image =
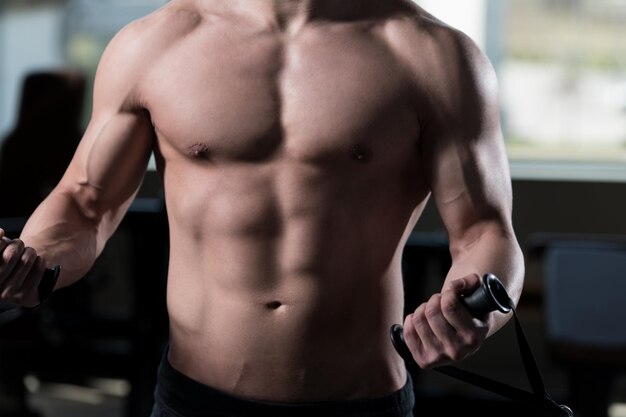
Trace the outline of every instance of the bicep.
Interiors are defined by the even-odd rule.
[[[100,62],[96,75],[93,99],[93,112],[89,125],[65,174],[58,187],[59,191],[69,193],[86,217],[101,222],[117,223],[134,197],[142,181],[151,154],[154,133],[149,114],[139,103],[137,90],[142,70],[142,60],[136,52],[136,45],[131,41],[134,29],[131,27],[119,33],[108,46]]]
[[[87,217],[99,220],[125,210],[141,183],[150,157],[152,146],[152,130],[147,116],[140,113],[119,113],[96,116],[92,120],[84,136],[70,165],[59,186],[63,190],[70,193]]]
[[[456,65],[451,65],[446,82],[436,89],[435,108],[430,126],[426,129],[425,148],[430,184],[434,199],[451,241],[465,244],[483,231],[485,227],[495,227],[505,231],[510,230],[510,215],[512,207],[512,197],[509,168],[500,123],[497,82],[495,72],[485,56],[472,44],[465,43],[454,56],[448,58]]]
[[[479,229],[484,226],[491,226],[508,228],[512,204],[512,195],[508,165],[500,131],[486,131],[470,143],[466,143],[461,132],[455,139],[449,139],[450,144],[440,147],[433,159],[431,186],[434,200],[451,240],[467,238],[466,233],[472,229]]]

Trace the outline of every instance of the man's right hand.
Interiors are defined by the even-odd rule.
[[[45,269],[45,264],[33,248],[25,246],[24,242],[18,239],[10,239],[6,237],[3,229],[0,229],[0,301],[12,303],[26,307],[34,307],[40,303],[38,291],[38,286],[43,276]]]

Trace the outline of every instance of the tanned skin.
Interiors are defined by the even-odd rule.
[[[164,187],[171,236],[167,296],[171,332],[169,359],[173,367],[194,380],[245,398],[291,402],[365,398],[389,394],[405,385],[407,370],[389,340],[390,325],[403,322],[405,338],[417,362],[425,369],[467,358],[509,318],[495,313],[484,321],[474,320],[460,303],[460,296],[479,286],[479,277],[489,271],[501,277],[514,301],[519,300],[523,279],[523,259],[511,224],[512,196],[508,166],[500,127],[496,75],[487,58],[466,35],[442,23],[408,0],[174,0],[154,13],[127,26],[109,43],[96,75],[93,116],[82,141],[62,181],[30,218],[20,238],[1,242],[0,299],[31,306],[37,304],[36,288],[45,266],[62,265],[59,288],[74,283],[88,272],[135,197],[153,151]],[[442,289],[403,321],[402,250],[431,195],[440,214],[449,239],[453,262]]]

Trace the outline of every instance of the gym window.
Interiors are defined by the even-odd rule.
[[[462,3],[454,0],[416,0],[441,19],[462,30],[475,39],[494,63],[500,83],[502,125],[514,179],[555,179],[626,181],[626,2],[620,0],[466,0]]]

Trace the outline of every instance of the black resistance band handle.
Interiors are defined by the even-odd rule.
[[[52,268],[47,268],[44,273],[42,278],[38,286],[38,292],[39,298],[41,303],[45,302],[53,292],[56,286],[60,272],[60,267],[61,266],[57,265]]]
[[[483,318],[489,313],[496,310],[505,313],[509,313],[513,307],[505,288],[497,276],[488,272],[482,278],[481,286],[472,293],[461,298],[462,301],[465,306],[475,318]],[[409,350],[404,339],[403,332],[403,327],[399,324],[394,324],[391,328],[391,340],[396,350],[405,361],[413,361],[412,355]]]
[[[496,310],[506,314],[512,310],[512,303],[507,293],[505,288],[499,279],[494,274],[488,273],[483,276],[481,286],[468,296],[462,297],[462,301],[473,316],[480,319],[489,313]]]
[[[57,283],[60,272],[60,267],[58,265],[52,268],[47,268],[44,272],[43,276],[38,286],[38,293],[40,302],[39,306],[46,301],[52,293]],[[13,303],[0,301],[0,326],[20,317],[26,311],[31,310],[37,307],[29,308],[22,307]]]

